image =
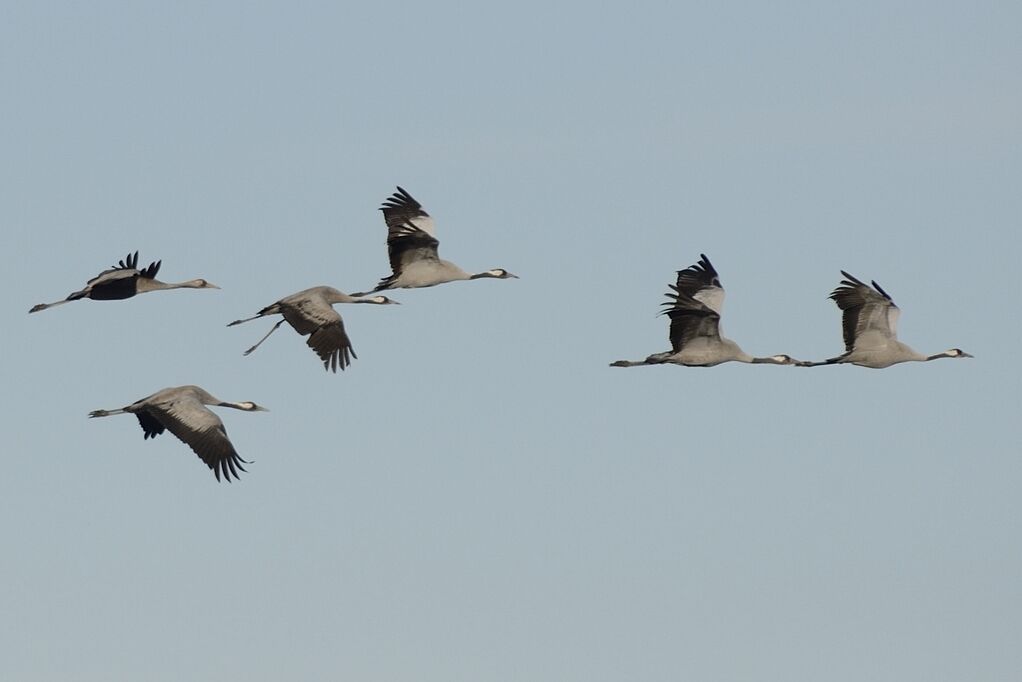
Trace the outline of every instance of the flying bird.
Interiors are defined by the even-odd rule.
[[[66,299],[52,303],[35,305],[29,310],[30,314],[71,301],[87,298],[95,300],[118,300],[130,298],[138,294],[160,290],[183,288],[207,288],[218,289],[220,288],[204,279],[195,279],[178,283],[167,283],[154,279],[161,266],[162,261],[153,262],[142,270],[138,269],[138,251],[116,264],[88,281],[84,288],[68,295]]]
[[[423,209],[421,204],[399,185],[397,191],[387,199],[381,207],[388,230],[387,242],[392,274],[382,279],[372,291],[352,294],[357,297],[388,289],[429,287],[449,282],[487,278],[505,279],[518,277],[504,269],[498,268],[474,274],[468,273],[452,262],[440,259],[438,255],[438,244],[433,219]]]
[[[800,362],[799,365],[808,367],[846,363],[878,369],[904,362],[927,361],[943,358],[970,358],[974,356],[956,348],[928,356],[921,354],[897,340],[896,331],[900,310],[889,295],[874,280],[871,287],[844,271],[840,272],[845,278],[829,296],[843,312],[842,326],[846,351],[841,355],[819,362]]]
[[[112,410],[96,410],[89,413],[90,418],[102,417],[125,413],[135,414],[144,432],[144,439],[153,438],[167,430],[191,448],[214,473],[218,481],[223,477],[229,482],[232,476],[238,479],[238,471],[246,471],[242,463],[250,463],[240,457],[228,437],[222,421],[207,405],[226,407],[247,411],[268,411],[253,402],[227,402],[219,400],[200,387],[192,385],[166,388],[123,408]]]
[[[670,338],[672,350],[651,355],[640,361],[622,360],[610,364],[614,367],[627,367],[668,363],[689,366],[708,367],[731,361],[759,364],[793,365],[799,362],[785,354],[764,357],[753,357],[746,353],[733,341],[722,336],[719,323],[725,293],[717,272],[705,255],[701,254],[700,262],[678,272],[676,284],[670,286],[671,291],[665,295],[671,300],[663,304],[667,309],[661,312],[670,318]]]
[[[270,315],[281,314],[284,318],[279,320],[261,340],[243,353],[247,356],[255,350],[277,329],[286,321],[301,335],[308,335],[307,345],[314,350],[323,362],[325,368],[336,372],[338,367],[343,371],[350,363],[352,358],[357,358],[345,329],[342,318],[331,305],[337,303],[361,303],[383,305],[399,303],[381,295],[365,298],[358,298],[345,294],[334,288],[326,286],[318,286],[301,291],[286,297],[262,309],[254,317],[233,321],[226,326],[232,326]]]

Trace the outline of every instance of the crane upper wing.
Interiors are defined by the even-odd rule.
[[[673,292],[666,294],[670,300],[662,305],[670,307],[662,312],[671,319],[669,335],[673,352],[679,352],[694,339],[701,337],[719,339],[719,325],[720,315],[706,304],[694,298],[676,286],[670,285]]]
[[[139,276],[151,279],[155,277],[160,268],[162,261],[154,262],[142,270],[138,270],[138,250],[132,254],[129,254],[117,264],[102,272],[87,282],[86,290],[127,279],[132,279]]]
[[[345,331],[342,320],[338,319],[336,323],[322,326],[310,335],[307,345],[314,350],[324,363],[324,367],[336,372],[338,367],[343,370],[350,365],[352,356],[357,358],[353,350],[350,340]]]
[[[848,273],[841,271],[845,278],[830,296],[843,312],[842,327],[846,351],[850,351],[855,347],[857,339],[868,333],[876,333],[885,338],[895,339],[897,322],[900,312],[889,295],[874,283],[874,289]]]
[[[393,272],[398,273],[406,264],[421,260],[438,260],[438,246],[433,219],[422,208],[421,204],[399,185],[397,191],[387,199],[381,207],[388,230],[387,240],[390,264]]]
[[[700,254],[700,259],[696,264],[678,272],[676,286],[678,291],[704,304],[716,313],[721,314],[725,293],[716,270],[704,254]]]
[[[281,311],[284,317],[298,333],[310,336],[306,344],[314,350],[323,362],[325,367],[336,372],[338,368],[342,370],[349,366],[352,357],[357,358],[352,348],[351,342],[345,330],[342,318],[331,305],[321,300],[306,298],[292,303],[282,302]]]
[[[401,227],[408,224],[435,238],[436,234],[433,219],[423,210],[422,205],[405,190],[398,185],[397,191],[388,198],[380,208],[384,215],[385,222],[390,229]]]
[[[146,420],[155,420],[190,447],[214,473],[219,482],[222,473],[225,480],[230,481],[232,476],[238,479],[238,471],[246,471],[241,463],[248,463],[240,457],[228,437],[224,426],[220,418],[199,401],[194,399],[176,399],[152,404],[145,407]],[[139,412],[139,422],[143,422],[143,418]],[[162,432],[162,428],[154,433]]]
[[[108,269],[103,271],[87,282],[86,289],[88,289],[102,284],[119,280],[137,277],[140,273],[137,268],[138,254],[137,251],[133,254],[129,254],[116,265],[112,266]]]

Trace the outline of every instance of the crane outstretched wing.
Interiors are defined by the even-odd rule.
[[[433,219],[422,209],[422,205],[399,185],[397,191],[387,199],[381,207],[388,230],[387,244],[391,268],[395,275],[412,262],[424,260],[438,260],[438,246]]]
[[[305,298],[292,302],[282,302],[280,306],[282,315],[300,335],[308,335],[307,345],[314,350],[324,363],[324,367],[336,372],[339,367],[342,371],[350,365],[352,357],[358,359],[353,350],[351,342],[345,330],[342,318],[331,305],[317,298]]]
[[[229,483],[232,477],[238,479],[238,471],[246,471],[242,465],[247,462],[240,457],[228,437],[221,419],[198,400],[193,398],[179,398],[168,401],[147,405],[144,411],[146,414],[145,421],[155,420],[164,427],[153,431],[153,437],[165,428],[190,447],[214,473],[218,481],[223,476]],[[139,420],[145,431],[146,427],[140,411]]]
[[[670,300],[662,305],[669,307],[661,313],[668,316],[671,321],[669,335],[673,352],[678,353],[696,338],[703,337],[720,340],[719,327],[720,315],[706,304],[696,299],[674,285],[669,285],[673,292],[666,294]]]
[[[712,310],[721,315],[725,293],[717,272],[705,254],[700,254],[700,260],[695,264],[677,272],[676,286],[678,290],[692,298],[705,304]]]
[[[842,328],[846,351],[851,351],[862,336],[871,333],[877,334],[884,339],[895,339],[897,322],[901,312],[889,295],[874,282],[871,287],[845,271],[840,272],[846,278],[829,296],[843,312],[842,319]]]

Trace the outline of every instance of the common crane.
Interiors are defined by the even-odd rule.
[[[400,288],[422,288],[455,281],[488,278],[506,279],[518,277],[504,269],[497,268],[474,274],[470,274],[451,262],[438,258],[438,244],[433,219],[422,209],[422,205],[398,185],[397,191],[388,198],[381,207],[388,230],[387,242],[392,274],[382,279],[372,291],[353,294],[353,296],[363,296],[377,291]]]
[[[154,279],[163,261],[154,262],[142,270],[138,269],[138,250],[121,261],[116,266],[112,266],[87,282],[84,288],[67,296],[64,300],[46,304],[38,304],[32,307],[29,312],[33,313],[71,301],[87,298],[95,300],[119,300],[133,297],[138,294],[159,290],[183,288],[205,288],[218,289],[220,288],[204,279],[195,279],[178,283],[167,283]]]
[[[228,437],[222,421],[207,405],[226,407],[247,411],[268,411],[251,401],[229,402],[220,400],[194,384],[163,389],[126,407],[112,410],[96,410],[89,413],[90,419],[125,413],[135,414],[144,432],[144,439],[154,438],[166,429],[191,448],[214,473],[218,481],[223,477],[229,482],[232,476],[238,479],[238,471],[246,471],[242,463],[250,463],[240,457]]]
[[[725,292],[721,285],[718,274],[706,256],[702,254],[699,263],[677,272],[677,282],[666,295],[670,300],[662,305],[669,307],[661,312],[670,318],[670,338],[672,350],[651,355],[641,361],[631,361],[623,360],[612,363],[612,367],[626,367],[667,363],[680,365],[709,367],[730,361],[760,364],[794,365],[798,362],[787,355],[777,355],[766,357],[753,357],[746,353],[733,341],[721,336],[719,325]]]
[[[323,362],[325,369],[331,369],[336,373],[338,366],[342,371],[350,364],[351,358],[357,358],[345,329],[342,318],[331,305],[337,303],[365,303],[382,305],[399,303],[381,295],[368,298],[358,298],[345,294],[334,288],[326,286],[318,286],[301,291],[286,297],[262,309],[254,317],[233,321],[226,326],[232,326],[270,315],[281,314],[284,318],[279,320],[261,340],[243,353],[247,356],[255,350],[277,329],[286,321],[301,335],[309,335],[307,345],[315,351]]]
[[[846,363],[878,369],[904,362],[933,360],[941,358],[970,358],[974,356],[956,348],[928,356],[919,353],[897,340],[896,331],[900,310],[887,293],[874,280],[871,287],[842,270],[841,274],[846,278],[829,296],[843,312],[842,326],[846,351],[842,355],[818,362],[799,362],[800,366],[808,367]]]

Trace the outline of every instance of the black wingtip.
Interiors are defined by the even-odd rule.
[[[892,300],[891,296],[874,280],[871,280],[871,283],[874,288],[888,300]]]
[[[399,185],[396,186],[397,191],[387,198],[379,210],[384,211],[394,209],[405,209],[414,208],[420,210],[422,209],[421,203],[416,200],[409,192]]]
[[[854,276],[843,270],[840,270],[841,274],[852,284],[866,286],[863,282]]]

